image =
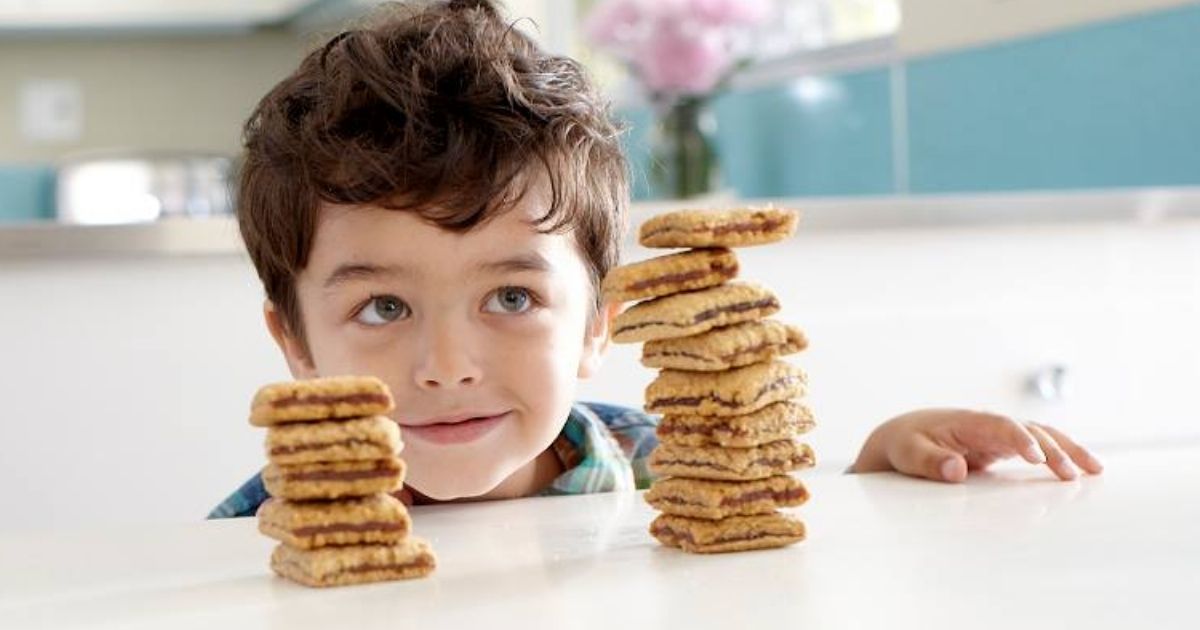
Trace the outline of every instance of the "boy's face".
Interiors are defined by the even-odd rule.
[[[531,222],[549,207],[545,181],[533,185],[514,208],[462,235],[426,223],[412,213],[375,208],[323,207],[308,264],[295,282],[309,352],[280,324],[279,315],[269,303],[266,309],[268,322],[297,378],[351,374],[377,375],[389,385],[397,402],[394,417],[401,425],[408,471],[406,484],[424,495],[441,500],[488,495],[531,476],[536,460],[556,438],[569,411],[579,378],[591,375],[608,338],[606,315],[592,316],[594,302],[587,269],[570,234],[540,234]]]

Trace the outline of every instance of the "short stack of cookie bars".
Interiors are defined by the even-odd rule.
[[[280,541],[271,558],[271,567],[278,575],[308,586],[331,586],[420,577],[434,571],[436,561],[426,541],[410,536],[411,522],[404,504],[389,493],[401,489],[405,467],[398,455],[402,447],[398,424],[385,415],[394,409],[393,398],[383,381],[370,377],[337,377],[272,384],[260,389],[252,404],[251,425],[267,427],[266,447],[269,463],[261,476],[271,497],[258,510],[259,531]]]
[[[805,394],[806,375],[779,357],[800,351],[808,344],[803,333],[794,326],[767,319],[781,308],[778,299],[767,287],[734,280],[740,268],[733,248],[777,242],[793,235],[798,218],[794,211],[774,208],[754,208],[722,211],[681,211],[652,218],[640,227],[639,242],[646,247],[689,249],[614,269],[604,280],[603,289],[607,301],[641,301],[615,318],[612,338],[619,343],[643,342],[642,364],[662,370],[646,391],[646,410],[663,416],[658,429],[659,445],[650,457],[650,470],[661,477],[646,494],[646,500],[661,513],[651,524],[650,533],[663,544],[696,553],[728,552],[784,546],[804,539],[804,523],[779,509],[803,504],[809,496],[804,484],[791,473],[815,464],[812,449],[797,439],[813,427],[812,413],[799,399]]]

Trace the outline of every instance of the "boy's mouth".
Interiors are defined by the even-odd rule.
[[[403,439],[416,439],[436,444],[465,444],[479,439],[498,426],[511,415],[510,411],[496,413],[465,413],[415,420],[399,420]]]

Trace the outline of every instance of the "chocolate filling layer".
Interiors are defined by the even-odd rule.
[[[707,425],[699,427],[686,425],[664,424],[660,424],[659,429],[662,434],[700,435],[710,437],[716,433],[717,426],[711,425]],[[746,436],[751,433],[743,428],[736,429],[729,427],[725,427],[727,433],[736,436]]]
[[[304,405],[361,404],[375,404],[384,405],[388,404],[388,398],[382,394],[366,393],[358,393],[342,395],[295,395],[275,400],[270,403],[272,407],[281,408]]]
[[[280,446],[272,447],[270,451],[270,455],[284,455],[336,447],[378,446],[382,448],[382,445],[376,443],[368,440],[355,439],[351,438],[342,441],[304,444],[289,446]]]
[[[659,276],[636,282],[628,285],[627,290],[641,290],[665,284],[674,283],[685,282],[699,279],[714,273],[722,275],[727,275],[727,269],[724,265],[716,264],[707,270],[696,270]]]
[[[353,481],[357,480],[381,478],[395,475],[399,472],[398,468],[381,464],[372,469],[366,470],[298,472],[285,476],[290,481]]]
[[[666,326],[678,328],[687,328],[714,318],[725,313],[737,313],[761,308],[772,307],[778,308],[779,304],[776,298],[771,297],[751,302],[742,302],[714,308],[699,312],[693,318],[692,322],[684,324],[656,320],[652,321],[626,325],[616,330],[614,334],[630,331],[652,326]]]
[[[781,492],[766,489],[758,491],[747,493],[738,497],[733,497],[727,498],[722,501],[722,506],[731,507],[738,507],[753,502],[760,501],[766,499],[771,499],[777,502],[794,501],[801,498],[806,495],[802,489],[795,489]]]
[[[684,351],[662,351],[664,352],[651,353],[647,353],[647,358],[662,357],[683,357],[708,362],[713,362],[714,358],[712,357]]]
[[[698,407],[702,401],[708,400],[727,408],[738,408],[757,401],[770,392],[790,385],[796,382],[798,378],[794,376],[785,376],[774,381],[759,391],[751,400],[744,402],[731,401],[720,397],[714,393],[706,396],[680,397],[675,397],[656,399],[649,403],[650,408],[659,408],[665,406],[679,406]]]
[[[775,297],[770,297],[752,302],[744,302],[705,310],[696,314],[693,319],[693,323],[700,323],[714,318],[721,314],[730,313],[737,313],[757,309],[771,307],[778,307],[779,303]]]
[[[721,235],[729,233],[760,231],[768,231],[783,225],[783,221],[776,219],[768,219],[761,221],[749,221],[722,226],[710,227],[701,225],[687,231],[691,233],[702,233],[711,231],[715,235]],[[676,226],[666,226],[647,233],[642,237],[648,239],[664,233],[684,231]]]
[[[325,534],[379,531],[391,532],[404,530],[404,522],[394,521],[370,521],[361,523],[349,524],[338,524],[302,527],[292,530],[292,534],[296,536],[311,536],[321,534]]]
[[[780,492],[767,489],[747,493],[734,497],[723,499],[720,505],[724,507],[739,507],[750,503],[767,499],[771,499],[777,502],[794,501],[804,497],[804,492],[798,489]],[[679,505],[703,505],[702,503],[690,502],[681,497],[665,497],[658,500],[664,503]]]
[[[703,468],[723,471],[738,472],[737,470],[718,464],[711,462],[704,462],[681,460],[663,462],[663,465],[668,465],[685,466],[691,468]],[[772,468],[795,464],[797,460],[793,459],[761,458],[760,459],[751,461],[746,467],[747,469],[758,466],[766,466]]]
[[[403,570],[413,568],[429,568],[433,566],[429,559],[423,557],[407,563],[365,564],[348,568],[343,572],[352,573],[363,573],[376,571],[393,570]]]
[[[724,536],[706,542],[705,544],[709,545],[725,543],[751,541],[777,534],[773,534],[766,532],[756,532],[748,535]],[[696,542],[691,532],[679,532],[670,527],[660,526],[654,529],[654,535],[659,536],[667,536],[676,539],[685,541],[695,546]]]

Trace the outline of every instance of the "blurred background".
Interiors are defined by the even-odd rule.
[[[625,138],[636,187],[632,224],[665,209],[773,201],[803,210],[801,234],[787,244],[745,251],[744,274],[778,289],[786,318],[807,328],[813,347],[796,360],[809,371],[820,428],[812,437],[826,467],[845,467],[871,428],[892,415],[923,405],[964,405],[1055,423],[1101,451],[1200,438],[1191,388],[1200,376],[1200,3],[1180,0],[670,0],[511,0],[504,5],[513,22],[550,49],[579,58],[599,81],[630,128]],[[228,188],[243,122],[259,98],[327,35],[379,4],[365,0],[0,0],[0,358],[0,471],[5,497],[0,528],[195,521],[261,465],[261,435],[244,420],[250,396],[260,384],[288,376],[261,323],[261,288],[238,240]],[[653,373],[638,366],[635,348],[617,347],[603,375],[584,385],[583,397],[637,405]],[[626,260],[650,256],[630,241]]]

